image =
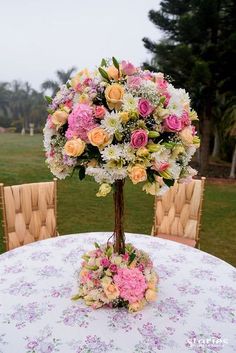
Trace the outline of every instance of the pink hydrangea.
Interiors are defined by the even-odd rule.
[[[144,294],[147,288],[147,284],[146,283],[145,278],[138,268],[137,270],[137,268],[132,269],[125,268],[121,269],[118,269],[118,273],[114,277],[114,281],[119,290],[120,294],[120,297],[127,301],[131,304],[143,299],[144,298]]]
[[[67,139],[70,139],[74,137],[79,137],[83,140],[86,141],[88,140],[87,133],[92,129],[97,126],[94,119],[93,114],[93,109],[87,104],[79,103],[81,104],[76,105],[76,106],[70,114],[68,118],[68,130],[66,131],[66,135]]]

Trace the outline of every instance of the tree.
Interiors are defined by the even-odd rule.
[[[236,60],[236,3],[232,0],[163,0],[160,4],[160,10],[156,11],[152,10],[149,13],[150,20],[160,29],[164,32],[164,37],[158,44],[147,38],[143,39],[145,47],[154,55],[150,63],[144,63],[144,67],[156,70],[160,70],[171,76],[175,80],[175,85],[180,87],[184,86],[191,94],[193,105],[198,112],[200,117],[201,149],[201,172],[205,173],[207,167],[210,150],[210,139],[214,126],[216,116],[217,96],[229,92],[232,97],[235,92],[235,76],[234,63]],[[222,111],[220,115],[224,115]]]
[[[72,74],[76,69],[77,68],[73,67],[67,70],[68,71],[58,70],[56,72],[57,80],[47,80],[42,83],[41,88],[44,90],[42,91],[50,90],[52,94],[54,96],[59,89],[60,85],[65,83],[68,81]]]

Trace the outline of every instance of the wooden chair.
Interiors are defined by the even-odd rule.
[[[195,179],[189,184],[180,184],[176,182],[164,195],[155,197],[154,212],[154,224],[152,232],[152,235],[171,240],[191,246],[200,248],[200,238],[199,234],[204,190],[205,182],[205,177],[203,177],[199,180]]]
[[[25,244],[55,236],[57,235],[56,223],[57,209],[57,182],[55,178],[54,181],[8,186],[4,186],[4,184],[0,184],[0,202],[2,207],[3,219],[4,241],[6,249],[7,251]]]

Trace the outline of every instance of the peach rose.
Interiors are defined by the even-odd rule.
[[[124,89],[120,84],[116,83],[113,84],[109,85],[108,85],[105,91],[105,95],[107,102],[108,105],[110,109],[114,109],[118,110],[121,108],[123,96],[124,96]]]
[[[139,311],[143,308],[145,303],[143,302],[145,301],[138,301],[129,305],[128,310],[131,312],[135,312]]]
[[[157,295],[156,291],[151,289],[147,289],[147,291],[145,293],[145,297],[148,302],[153,301],[155,301],[157,297]]]
[[[75,157],[79,156],[84,152],[85,146],[85,142],[83,141],[79,138],[75,139],[74,139],[67,141],[64,147],[65,152],[68,156]]]
[[[108,72],[109,77],[115,80],[118,80],[119,76],[119,72],[117,68],[113,65],[111,66],[107,69],[107,74]]]
[[[192,129],[188,127],[187,127],[183,129],[179,134],[182,141],[184,145],[188,146],[192,144],[193,144],[193,140]]]
[[[119,292],[119,291],[116,285],[112,284],[108,284],[110,285],[104,287],[104,291],[106,295],[109,300],[114,300],[118,298],[120,293]]]
[[[137,164],[131,168],[129,172],[129,176],[134,185],[140,182],[146,181],[147,177],[147,175],[146,170],[144,166],[140,165]]]
[[[66,123],[68,119],[68,113],[66,111],[60,110],[56,110],[52,115],[52,120],[51,118],[52,123],[58,127],[60,127]]]
[[[103,148],[111,142],[111,139],[108,133],[103,129],[99,127],[96,127],[88,132],[88,138],[91,144],[99,148]]]

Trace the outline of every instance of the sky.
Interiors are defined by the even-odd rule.
[[[11,81],[15,79],[29,82],[34,88],[39,89],[42,82],[47,79],[55,79],[55,71],[59,69],[66,70],[73,66],[82,69],[86,67],[91,69],[100,63],[101,58],[114,56],[120,59],[129,60],[138,65],[152,57],[143,46],[142,38],[147,37],[155,41],[160,39],[162,33],[148,20],[148,13],[150,9],[158,10],[159,0],[0,0],[0,81]]]

